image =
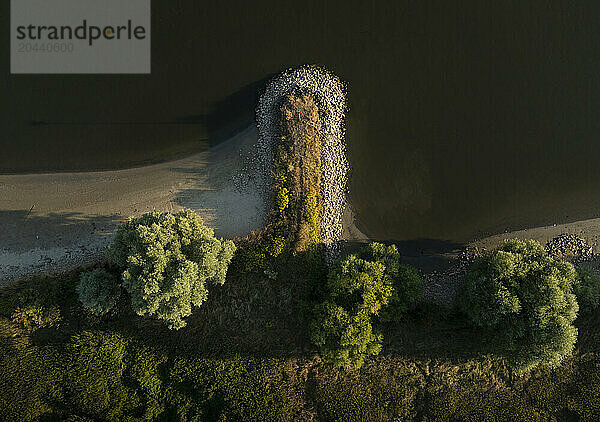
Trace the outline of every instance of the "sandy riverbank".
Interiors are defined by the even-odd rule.
[[[217,235],[229,238],[244,235],[262,226],[265,209],[265,199],[261,190],[252,180],[251,156],[257,139],[256,129],[251,127],[208,151],[179,160],[144,167],[103,172],[9,175],[0,176],[0,283],[36,273],[72,268],[101,258],[117,224],[128,216],[141,214],[152,210],[175,211],[183,207],[195,209],[215,231]]]

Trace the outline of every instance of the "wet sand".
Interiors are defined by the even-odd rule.
[[[69,269],[101,259],[118,223],[131,215],[139,215],[153,210],[174,211],[186,207],[197,211],[218,236],[230,238],[242,236],[262,226],[266,207],[263,190],[251,179],[252,156],[257,137],[256,128],[250,127],[232,138],[207,151],[180,160],[125,170],[97,172],[18,175],[0,175],[0,283],[38,273]]]

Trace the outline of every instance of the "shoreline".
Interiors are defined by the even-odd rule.
[[[137,216],[153,210],[174,212],[184,207],[196,210],[218,236],[229,238],[242,237],[263,226],[268,208],[268,198],[264,186],[263,163],[255,157],[260,147],[259,131],[254,124],[206,151],[180,159],[147,166],[107,171],[16,174],[0,175],[0,259],[0,285],[22,278],[44,273],[68,270],[94,263],[102,259],[105,248],[109,245],[117,224],[130,216]],[[537,239],[542,245],[560,234],[575,234],[585,239],[591,247],[593,255],[600,255],[600,217],[565,223],[542,226],[495,234],[464,243],[456,243],[453,248],[442,250],[434,245],[422,246],[419,241],[398,242],[406,262],[411,263],[425,271],[439,271],[451,267],[465,248],[491,248],[504,238]],[[348,244],[361,244],[371,241],[357,226],[351,202],[347,201],[341,219],[341,240]]]
[[[224,137],[217,137],[212,147],[213,142],[206,139],[196,141],[204,146],[191,149],[184,152],[175,153],[166,158],[158,158],[135,162],[129,165],[118,167],[104,167],[89,169],[47,169],[27,171],[0,171],[0,178],[10,176],[31,176],[50,175],[73,174],[104,173],[131,170],[161,165],[167,163],[185,160],[193,156],[198,155],[217,150],[222,145],[242,134],[256,125],[253,122],[242,127],[236,126],[232,129],[227,129],[228,136]]]
[[[123,216],[117,221],[109,221],[104,216],[91,216],[86,227],[91,229],[87,236],[78,228],[70,233],[72,242],[40,247],[35,246],[31,247],[32,243],[20,250],[3,247],[0,251],[0,287],[18,279],[48,273],[66,271],[89,265],[102,260],[106,248],[112,240],[113,232],[118,222],[123,221],[128,216]],[[490,249],[506,238],[533,239],[544,245],[557,236],[564,234],[573,234],[584,238],[592,249],[592,254],[596,256],[600,255],[600,217],[549,226],[541,226],[496,234],[468,242],[451,251],[441,251],[423,254],[402,254],[404,261],[418,267],[422,271],[434,275],[437,284],[442,281],[437,277],[454,268],[459,261],[460,254],[467,249],[477,248],[482,249]],[[343,243],[361,245],[375,240],[368,237],[357,227],[351,204],[347,203],[343,216]],[[171,211],[176,211],[183,207],[171,201]],[[208,209],[195,209],[205,218]],[[0,236],[0,240],[4,240],[10,232],[5,230]],[[245,235],[256,228],[239,232],[238,237]],[[60,240],[70,239],[63,234]],[[217,235],[220,230],[215,228]],[[52,235],[57,234],[52,230]],[[0,216],[0,222],[4,222]]]
[[[110,241],[117,224],[129,217],[152,211],[176,211],[184,207],[196,210],[218,236],[232,238],[244,235],[262,226],[265,214],[266,200],[262,191],[252,179],[255,173],[252,160],[257,137],[256,129],[253,125],[207,151],[194,154],[185,158],[142,167],[108,171],[0,175],[0,254],[0,284],[39,273],[67,270],[97,261]]]

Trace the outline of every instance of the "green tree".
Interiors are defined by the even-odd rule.
[[[405,313],[412,310],[416,307],[423,295],[423,282],[417,269],[410,265],[400,263],[400,255],[395,245],[385,246],[384,244],[373,242],[366,247],[360,252],[359,257],[367,261],[380,262],[385,266],[385,276],[391,280],[393,288],[393,292],[389,299],[388,303],[381,312],[381,319],[384,321],[397,321],[401,320]]]
[[[122,274],[123,286],[130,294],[133,308],[140,315],[154,316],[166,322],[171,329],[178,329],[186,325],[183,319],[191,314],[193,306],[200,306],[207,298],[206,282],[214,284],[224,284],[227,269],[235,250],[234,242],[215,238],[213,230],[203,225],[202,219],[191,210],[183,210],[175,214],[152,212],[137,218],[131,218],[125,223],[119,226],[109,252],[114,261],[125,269]]]
[[[115,306],[120,295],[120,285],[118,279],[112,274],[103,268],[96,268],[90,271],[81,273],[80,281],[77,287],[79,298],[84,307],[88,309],[93,313],[97,315],[101,315],[107,313]]]
[[[578,307],[572,286],[576,279],[576,273],[572,264],[550,257],[538,242],[511,239],[505,241],[496,249],[485,254],[474,261],[466,274],[459,301],[462,310],[474,325],[489,330],[498,342],[500,352],[506,357],[509,364],[518,372],[525,372],[541,364],[558,366],[563,358],[572,352],[577,336],[577,329],[572,325],[577,315]]]
[[[357,369],[361,367],[369,356],[376,355],[381,351],[383,336],[373,330],[371,322],[370,315],[363,313],[351,313],[342,307],[331,302],[325,302],[315,307],[315,319],[311,326],[311,338],[314,344],[319,347],[322,358],[335,366],[350,369]]]
[[[319,348],[323,358],[337,366],[348,368],[358,368],[362,366],[368,356],[378,354],[381,349],[382,335],[373,331],[371,320],[372,316],[378,314],[381,307],[387,303],[393,291],[391,280],[385,275],[385,266],[380,262],[366,261],[355,255],[351,255],[339,262],[329,277],[327,286],[328,290],[328,297],[326,301],[316,306],[314,312],[314,318],[311,324],[311,340]]]
[[[587,266],[582,266],[577,269],[577,279],[574,285],[574,290],[581,312],[587,314],[592,312],[597,308],[600,303],[600,276],[596,270]]]

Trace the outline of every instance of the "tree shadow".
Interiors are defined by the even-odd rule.
[[[480,330],[473,328],[457,313],[433,307],[425,311],[430,315],[408,316],[404,322],[381,324],[380,328],[384,335],[384,343],[383,354],[413,359],[465,360],[476,359],[484,355],[496,352],[497,348],[490,339],[489,335]]]
[[[0,244],[5,251],[18,251],[39,248],[57,247],[77,243],[81,243],[91,238],[99,238],[111,236],[118,223],[124,220],[124,216],[116,215],[87,215],[80,212],[59,212],[40,215],[34,210],[0,210],[0,220],[3,228],[0,232]]]
[[[26,210],[7,211],[0,211],[0,222],[3,230],[0,231],[0,284],[7,284],[17,280],[43,274],[59,273],[94,263],[105,258],[105,250],[112,240],[114,231],[119,222],[123,221],[123,217],[118,215],[92,216],[76,212],[51,213],[46,215],[37,215]]]
[[[594,311],[588,314],[580,314],[576,320],[574,325],[579,329],[577,346],[581,353],[586,353],[597,352],[600,348],[600,307]]]
[[[460,252],[466,248],[466,244],[447,240],[435,239],[416,239],[414,240],[372,240],[388,245],[396,245],[400,253],[402,262],[412,265],[424,271],[435,271],[446,270],[457,264],[456,258]],[[368,244],[368,241],[342,241],[338,243],[340,251],[340,257],[357,252]]]
[[[258,274],[231,274],[223,286],[207,286],[209,291],[207,301],[200,306],[193,309],[193,313],[185,319],[187,325],[179,330],[170,330],[163,321],[148,317],[137,316],[132,312],[121,312],[116,319],[106,321],[106,325],[143,345],[161,350],[169,354],[189,358],[205,357],[226,358],[237,356],[269,358],[294,357],[302,356],[313,349],[308,337],[306,324],[298,318],[299,306],[298,297],[304,294],[300,285],[290,286],[288,282],[280,280],[274,281]]]

